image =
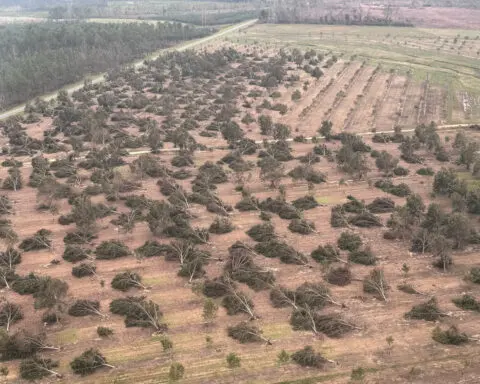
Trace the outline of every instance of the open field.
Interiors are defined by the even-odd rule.
[[[265,25],[257,25],[241,37],[233,36],[228,40],[236,44],[257,44],[265,49],[287,47],[299,47],[337,54],[343,61],[363,62],[368,66],[381,66],[381,72],[391,72],[391,77],[385,79],[385,75],[368,76],[364,73],[363,78],[358,79],[350,77],[339,79],[334,84],[342,87],[341,81],[348,81],[345,99],[341,103],[342,113],[352,111],[345,126],[350,127],[354,121],[360,121],[369,128],[384,129],[395,125],[410,127],[418,123],[434,121],[438,123],[459,123],[478,120],[480,115],[480,34],[475,31],[445,30],[406,28],[334,26],[292,25]],[[366,113],[376,114],[373,118],[363,116],[360,120],[355,117],[356,113]],[[335,96],[329,95],[324,98],[330,102]],[[359,98],[359,91],[364,91]]]
[[[22,329],[46,333],[48,344],[61,347],[61,351],[40,351],[41,356],[59,361],[57,383],[167,383],[172,362],[182,363],[186,371],[181,383],[292,383],[351,383],[352,369],[363,368],[364,383],[479,383],[479,311],[460,309],[451,300],[467,293],[479,299],[480,287],[465,277],[478,265],[478,213],[465,205],[473,198],[458,188],[455,206],[459,212],[452,214],[452,199],[440,193],[432,194],[435,177],[416,174],[420,168],[431,168],[431,174],[451,166],[476,192],[478,160],[473,153],[470,170],[455,162],[466,157],[468,144],[480,140],[479,131],[467,128],[462,145],[457,133],[425,128],[412,132],[420,123],[474,123],[478,108],[467,115],[445,86],[414,72],[390,71],[383,58],[365,60],[360,51],[346,54],[340,44],[334,49],[306,43],[309,30],[300,38],[282,33],[267,42],[270,26],[261,25],[218,44],[204,39],[202,52],[174,51],[152,58],[135,70],[125,70],[107,82],[97,82],[45,102],[33,103],[23,116],[11,117],[2,123],[0,147],[4,148],[0,178],[13,212],[2,212],[2,233],[14,230],[19,240],[2,235],[17,247],[42,228],[50,231],[48,246],[22,252],[22,261],[12,268],[15,276],[4,275],[3,299],[21,306],[24,318],[10,326],[9,336]],[[352,219],[373,209],[366,206],[378,198],[389,198],[397,208],[394,214],[405,213],[406,195],[419,196],[425,205],[436,202],[443,215],[430,241],[449,243],[443,249],[454,261],[443,269],[432,265],[440,255],[436,247],[411,253],[412,239],[432,215],[422,206],[402,223],[388,224],[393,210],[373,215],[379,226],[358,227]],[[289,213],[316,225],[312,233],[302,234],[290,230],[291,222],[270,211],[276,239],[299,251],[285,259],[263,256],[247,230],[264,222],[269,196],[284,207],[305,196],[315,203],[310,209],[295,209]],[[125,317],[108,311],[111,300],[140,295],[157,304],[163,314],[143,327],[125,326]],[[364,250],[376,256],[375,265],[361,265],[344,249],[333,262],[319,263],[310,255],[318,246],[335,245],[343,232],[357,234]],[[273,306],[269,294],[279,286],[294,290],[306,282],[324,284],[330,296],[321,306],[294,300],[282,308]],[[42,307],[31,294],[18,294],[18,284],[31,273],[65,281],[69,290]],[[300,310],[317,315],[339,316],[348,327],[344,334],[328,336],[327,329],[308,326],[296,331],[290,323],[291,314]],[[381,152],[389,154],[409,173],[388,178],[395,184],[407,183],[410,191],[401,197],[383,191],[374,185],[385,176],[375,160]],[[214,301],[220,308],[210,325],[203,316],[206,283],[225,274],[236,282]],[[113,368],[102,367],[84,377],[74,374],[68,363],[90,347],[97,347]],[[260,272],[255,283],[270,275],[273,280],[259,288],[233,269],[234,252],[228,250],[237,241],[247,245],[241,252]],[[322,367],[304,367],[277,359],[282,350],[292,353],[309,344],[327,360]],[[404,316],[412,307],[435,296],[442,314],[434,321],[409,319]],[[456,346],[433,341],[432,332],[438,324],[443,330],[453,325],[468,336],[468,343]],[[262,331],[260,340],[243,344],[228,336],[227,328],[244,321]],[[138,274],[145,289],[132,287],[125,292],[110,286],[116,275],[129,270]],[[254,303],[231,316],[224,307],[224,297],[243,291]],[[364,280],[375,268],[382,272],[388,286],[381,295],[363,291]],[[118,240],[128,248],[129,254],[104,260],[98,246],[106,240]],[[89,252],[84,260],[70,263],[65,256],[65,240],[75,232],[78,249]],[[98,302],[100,313],[71,316],[67,310],[79,299]],[[344,213],[345,227],[331,226],[332,208],[353,201],[359,211]],[[324,120],[333,121],[332,140],[304,141],[302,137],[314,136]],[[179,244],[210,253],[206,260],[191,262],[176,248]],[[328,273],[343,265],[353,275],[346,285],[332,284]],[[475,79],[462,58],[448,74],[459,79]],[[137,248],[154,239],[164,247],[155,257],[145,257]],[[78,279],[71,268],[88,261],[96,265],[95,273]],[[1,363],[10,369],[5,382],[20,382],[18,359]],[[233,225],[221,235],[208,228],[220,216]],[[314,182],[286,175],[298,168],[321,177]],[[241,358],[241,367],[229,368],[225,359],[232,351]],[[416,163],[404,161],[411,136]],[[97,335],[97,326],[112,328],[114,334],[105,338]],[[361,163],[343,164],[341,154],[347,151]],[[404,237],[387,240],[384,233],[402,229]],[[236,204],[250,197],[254,208],[245,211]],[[42,315],[53,311],[61,320],[48,324]],[[463,234],[449,224],[454,219],[462,218]],[[410,295],[397,287],[405,282],[417,291]],[[163,351],[164,336],[174,343],[172,351]],[[137,207],[126,202],[134,194],[141,202]],[[452,250],[458,236],[466,243]],[[384,136],[371,134],[371,130],[392,132]],[[208,239],[197,228],[211,230]],[[448,99],[452,116],[444,114]],[[50,161],[33,160],[39,153]],[[317,51],[305,59],[306,48]],[[24,163],[12,166],[11,156]],[[288,48],[281,54],[277,48],[284,43]],[[243,43],[258,40],[257,48]],[[324,73],[316,79],[314,68]],[[439,152],[448,156],[439,161]],[[291,49],[298,44],[302,52]]]

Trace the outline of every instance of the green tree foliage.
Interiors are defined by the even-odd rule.
[[[19,368],[21,377],[26,380],[33,381],[39,380],[45,377],[53,375],[60,377],[61,375],[53,369],[59,366],[58,362],[51,359],[39,357],[33,357],[22,361]]]
[[[432,333],[432,339],[442,344],[457,345],[463,344],[468,342],[469,338],[465,333],[461,333],[456,326],[452,325],[451,327],[444,331],[439,326],[435,327]]]
[[[120,241],[116,240],[110,240],[108,241],[104,241],[96,248],[95,253],[97,259],[113,259],[127,256],[131,253],[128,248],[125,244]]]
[[[351,251],[355,251],[360,248],[360,247],[363,243],[361,237],[358,235],[352,232],[342,232],[338,240],[337,241],[338,247],[343,250]]]
[[[233,370],[240,367],[241,363],[241,360],[239,356],[238,358],[238,355],[232,352],[227,355],[226,360],[228,368],[229,368]]]
[[[147,53],[170,45],[178,41],[203,36],[209,31],[178,23],[165,23],[161,22],[156,25],[145,23],[47,23],[21,24],[7,25],[3,30],[0,40],[0,56],[2,60],[0,64],[0,93],[4,98],[4,103],[0,108],[30,99],[40,94],[60,88],[66,84],[80,80],[86,73],[99,72],[127,63]]]
[[[295,352],[291,355],[291,359],[300,366],[321,368],[326,364],[327,360],[320,354],[315,352],[311,346],[305,346],[304,348]]]
[[[412,308],[409,312],[405,313],[404,317],[407,319],[413,319],[431,321],[436,321],[446,315],[440,311],[436,298],[433,298],[425,302],[415,305]]]
[[[98,369],[102,367],[108,367],[113,368],[113,366],[109,365],[106,359],[97,349],[92,348],[85,351],[79,356],[75,358],[70,364],[70,366],[73,372],[82,376],[85,376],[94,373]]]
[[[461,195],[466,195],[466,187],[464,183],[459,180],[454,170],[450,169],[443,168],[437,172],[434,178],[433,189],[434,192],[440,195],[445,195],[449,196],[456,192],[457,192]]]
[[[184,367],[181,363],[175,362],[171,364],[169,371],[169,379],[172,381],[178,381],[183,378],[185,372],[185,368]]]

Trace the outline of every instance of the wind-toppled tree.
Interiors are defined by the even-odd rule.
[[[228,293],[224,297],[222,301],[222,305],[227,311],[227,315],[235,315],[240,313],[244,313],[248,315],[252,319],[256,319],[257,316],[254,310],[254,304],[250,297],[249,297],[244,293],[236,289],[233,285],[233,283],[228,281],[227,284]]]
[[[8,170],[8,176],[3,180],[2,187],[3,189],[16,191],[22,188],[23,186],[23,178],[20,169],[17,167],[13,167]]]
[[[305,346],[304,348],[295,352],[291,356],[291,360],[299,365],[304,367],[308,367],[323,368],[324,366],[329,360],[323,357],[321,354],[314,351],[313,347],[309,346]]]
[[[35,356],[24,360],[20,364],[19,371],[22,378],[26,380],[33,381],[40,380],[46,377],[50,376],[54,376],[58,378],[63,377],[60,373],[53,370],[59,366],[59,362],[51,359]]]
[[[40,229],[31,237],[25,239],[19,244],[19,248],[27,252],[28,251],[38,250],[45,249],[50,249],[52,245],[50,237],[51,237],[52,233],[51,231],[44,229]]]
[[[263,336],[261,330],[257,326],[250,324],[246,322],[241,322],[234,326],[228,327],[227,332],[228,336],[238,341],[243,344],[244,343],[260,342],[262,341],[266,343],[267,345],[271,345],[271,341]]]
[[[130,251],[126,245],[122,242],[118,240],[110,240],[108,241],[104,241],[96,247],[95,254],[97,259],[103,259],[107,260],[114,259],[121,257],[124,257],[130,255]]]
[[[205,273],[204,266],[207,265],[211,256],[209,252],[198,249],[194,243],[188,240],[170,242],[166,254],[166,260],[171,261],[179,261],[180,269],[178,273],[179,276],[189,278],[190,283],[196,278],[202,277]]]
[[[378,297],[383,301],[387,301],[387,292],[390,288],[387,283],[385,278],[383,270],[379,269],[373,269],[370,273],[363,281],[363,288],[364,292],[368,293],[373,294]]]
[[[142,278],[138,273],[130,271],[126,271],[115,275],[111,282],[112,288],[125,292],[131,288],[135,288],[146,289],[146,288],[142,283]]]
[[[68,309],[68,313],[70,316],[79,317],[95,315],[95,316],[106,317],[100,310],[100,305],[99,301],[93,300],[83,299],[79,299],[74,302]]]
[[[273,273],[260,267],[254,263],[252,255],[254,253],[250,248],[239,242],[237,242],[229,248],[229,257],[224,269],[226,275],[233,280],[247,284],[251,288],[257,291],[268,288],[275,280]]]
[[[91,262],[84,262],[86,263],[81,263],[72,267],[72,275],[78,278],[80,278],[90,276],[95,276],[96,274],[96,269],[97,269],[95,264]]]
[[[98,349],[91,348],[85,351],[79,356],[75,358],[70,362],[70,366],[73,372],[82,376],[85,376],[94,373],[98,369],[104,367],[113,368],[115,367],[107,363],[106,358],[102,355]]]
[[[439,326],[435,327],[432,333],[432,339],[437,342],[442,344],[453,345],[460,345],[468,342],[469,338],[467,334],[460,332],[456,326],[452,325],[451,327],[446,330],[442,330]]]
[[[15,323],[23,319],[24,317],[23,312],[20,306],[14,303],[6,301],[0,306],[0,326],[5,327],[6,331],[8,332],[11,326]]]
[[[432,298],[427,301],[413,306],[411,310],[403,315],[407,319],[413,319],[431,321],[436,321],[447,315],[439,309],[438,304],[436,298]]]
[[[12,334],[7,333],[4,329],[0,331],[0,359],[1,361],[30,357],[41,351],[56,351],[61,348],[48,344],[47,342],[45,333],[40,333],[36,334],[22,329]]]
[[[150,300],[146,300],[145,297],[136,297],[130,296],[128,297],[113,300],[110,304],[110,311],[115,314],[125,316],[125,325],[128,327],[133,327],[152,328],[157,332],[164,332],[167,328],[166,324],[160,322],[163,315],[158,305]]]

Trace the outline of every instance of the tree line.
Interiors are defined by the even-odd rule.
[[[6,26],[0,29],[0,55],[3,59],[0,63],[0,109],[13,105],[79,80],[88,73],[101,72],[113,67],[127,63],[149,52],[169,46],[178,41],[201,37],[211,33],[210,29],[197,28],[179,23],[159,23],[155,25],[144,23],[99,24],[95,23],[58,23],[48,22],[35,24]]]

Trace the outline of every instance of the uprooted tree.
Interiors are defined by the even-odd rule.
[[[85,351],[79,356],[75,358],[70,362],[70,366],[73,372],[82,376],[85,376],[94,373],[98,369],[103,367],[114,368],[114,366],[108,364],[106,358],[102,355],[98,349],[91,348]]]

